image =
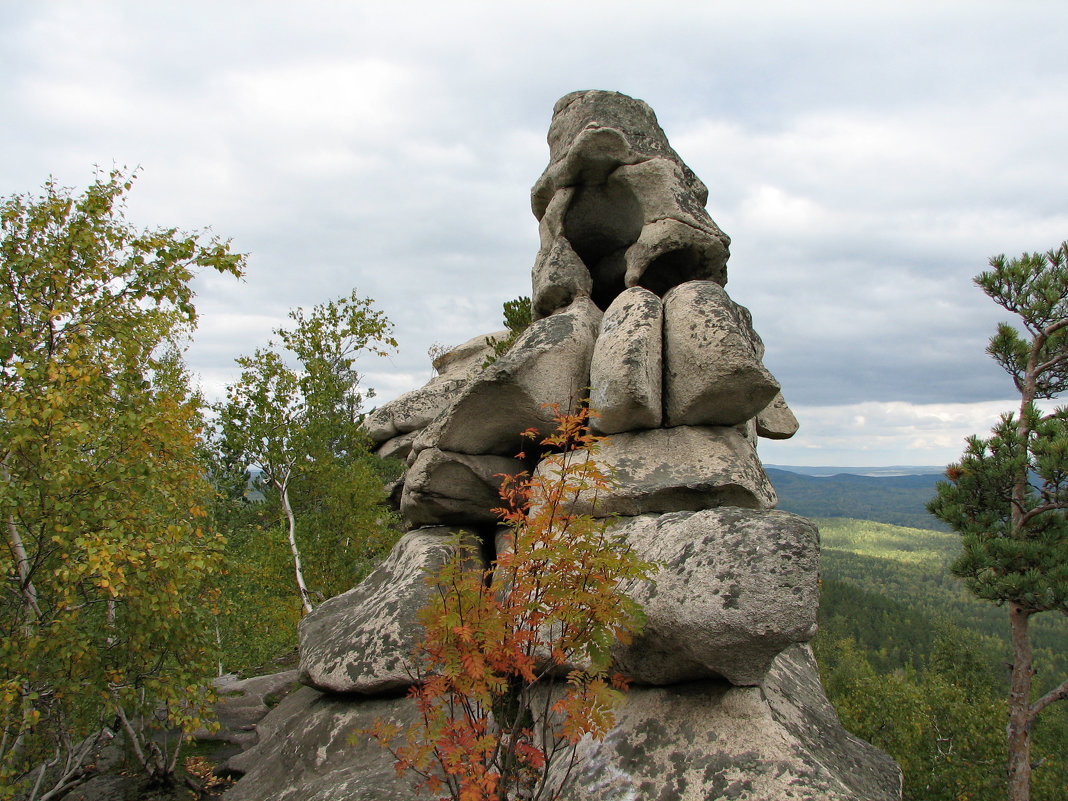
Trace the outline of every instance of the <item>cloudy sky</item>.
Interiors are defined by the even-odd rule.
[[[941,465],[959,456],[965,434],[987,430],[999,411],[1013,407],[1011,383],[982,352],[995,323],[1005,317],[970,281],[992,254],[1050,249],[1068,237],[1068,4],[1061,2],[554,2],[138,2],[0,2],[0,195],[37,190],[50,174],[67,186],[85,187],[97,166],[140,167],[128,214],[137,224],[211,229],[250,254],[246,280],[197,279],[200,329],[187,357],[211,396],[236,376],[232,359],[265,343],[290,307],[312,305],[359,289],[393,320],[401,348],[391,359],[364,361],[365,380],[384,400],[422,384],[432,375],[426,350],[499,329],[503,301],[528,293],[538,236],[528,191],[547,163],[545,136],[554,100],[573,89],[611,88],[648,101],[677,151],[710,188],[709,213],[732,238],[728,292],[751,310],[771,368],[803,426],[794,440],[760,446],[765,462],[803,465]]]

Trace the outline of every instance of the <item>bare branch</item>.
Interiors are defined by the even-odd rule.
[[[1068,696],[1068,678],[1057,687],[1047,693],[1030,705],[1030,718],[1032,721],[1048,706]]]

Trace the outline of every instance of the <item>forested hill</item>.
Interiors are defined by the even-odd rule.
[[[779,509],[810,517],[839,517],[867,520],[914,528],[947,531],[945,524],[927,512],[924,505],[935,495],[935,485],[943,477],[939,474],[931,474],[876,477],[843,473],[831,476],[809,476],[769,467],[766,471],[779,497]]]

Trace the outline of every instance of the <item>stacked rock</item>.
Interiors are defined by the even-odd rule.
[[[439,377],[370,414],[364,425],[382,455],[408,459],[399,508],[411,529],[367,581],[316,608],[300,625],[301,678],[310,687],[290,697],[264,725],[271,735],[234,765],[249,772],[227,797],[256,799],[416,798],[409,785],[390,773],[390,759],[374,746],[353,747],[337,739],[378,717],[411,718],[411,705],[395,696],[411,683],[407,659],[419,636],[414,614],[428,599],[425,571],[443,563],[456,531],[474,539],[489,564],[494,556],[500,476],[539,467],[516,458],[526,428],[549,434],[554,426],[551,407],[572,408],[585,396],[600,415],[593,426],[610,437],[597,458],[614,476],[615,487],[579,511],[606,517],[640,557],[663,565],[653,581],[627,590],[646,612],[643,635],[613,649],[614,664],[634,682],[613,732],[602,742],[580,742],[580,766],[566,797],[577,799],[900,799],[900,774],[892,759],[845,733],[823,693],[807,641],[815,634],[818,602],[818,530],[802,517],[773,510],[777,499],[756,452],[756,437],[787,438],[798,428],[776,381],[762,363],[763,346],[748,313],[724,291],[729,240],[704,210],[708,190],[675,153],[646,103],[616,93],[592,91],[568,94],[557,103],[549,133],[550,163],[531,193],[542,241],[533,270],[533,322],[508,352],[484,368],[486,337],[475,338],[438,360]]]

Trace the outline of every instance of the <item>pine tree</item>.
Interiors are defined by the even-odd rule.
[[[986,351],[1011,375],[1020,397],[1019,412],[1003,415],[988,439],[971,436],[960,462],[949,466],[928,509],[960,534],[963,552],[950,568],[976,596],[1008,607],[1013,651],[1012,677],[1008,701],[1008,798],[1012,801],[1029,800],[1032,768],[1030,756],[1032,730],[1039,713],[1068,694],[1068,679],[1036,699],[1032,698],[1034,670],[1028,625],[1033,615],[1049,611],[1068,612],[1068,409],[1058,408],[1048,414],[1040,410],[1035,401],[1053,399],[1068,389],[1068,244],[1045,253],[1024,254],[1008,261],[1004,255],[990,259],[991,269],[976,276],[975,283],[1000,306],[1018,316],[1021,329],[1001,322]]]

